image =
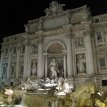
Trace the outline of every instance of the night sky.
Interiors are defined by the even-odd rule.
[[[49,3],[53,0],[28,0],[30,1],[24,0],[0,0],[0,39],[1,37],[0,42],[1,42],[3,37],[9,36],[10,35],[19,33],[24,32],[24,24],[26,24],[28,20],[34,19],[36,18],[40,18],[38,17],[43,16],[45,15],[44,11],[46,7],[49,7]],[[107,0],[56,0],[60,3],[65,4],[67,5],[64,7],[64,11],[66,9],[71,9],[76,8],[85,4],[87,4],[88,8],[89,6],[92,13],[90,14],[95,15],[100,14],[107,13]]]

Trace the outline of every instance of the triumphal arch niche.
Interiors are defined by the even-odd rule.
[[[51,77],[52,75],[51,69],[52,71],[52,69],[55,70],[56,74],[53,75],[56,77],[66,77],[66,59],[64,51],[66,49],[64,44],[60,41],[58,40],[53,40],[55,41],[51,41],[48,45],[46,50],[47,54],[47,60],[46,58],[47,64],[49,66],[45,66],[47,70],[45,71],[47,71],[47,75],[45,76]]]

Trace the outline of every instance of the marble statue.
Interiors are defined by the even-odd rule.
[[[29,78],[28,79],[26,82],[22,82],[21,85],[21,89],[24,90],[32,90],[32,91],[37,89],[40,88],[40,85],[39,85],[37,80],[33,81]]]
[[[51,59],[53,60],[51,61],[49,67],[50,77],[53,78],[57,78],[58,69],[58,65],[55,59]]]
[[[77,63],[77,69],[78,73],[82,73],[86,72],[86,66],[85,68],[86,63],[85,59],[82,55],[78,55],[77,58],[78,58]]]
[[[58,2],[54,1],[53,0],[51,4],[50,2],[50,7],[45,9],[45,12],[47,16],[52,16],[62,11],[63,11],[63,6],[65,6],[65,4],[59,4]]]
[[[34,59],[31,66],[31,75],[36,75],[37,71],[36,62]]]
[[[58,86],[55,88],[59,91],[62,91],[63,87],[63,85],[64,81],[62,77],[58,79]]]
[[[63,91],[67,94],[72,93],[72,92],[74,88],[73,84],[69,83],[71,82],[69,81],[66,79],[65,79],[63,87]]]
[[[72,93],[72,91],[74,88],[73,84],[69,84],[71,83],[66,79],[65,80],[61,77],[62,78],[59,78],[57,87],[56,88],[57,92],[56,90],[55,95],[66,95]]]

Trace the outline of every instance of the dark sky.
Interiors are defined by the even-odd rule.
[[[26,24],[28,20],[29,20],[33,19],[38,18],[43,15],[45,15],[43,11],[44,11],[46,7],[49,7],[49,3],[53,0],[28,0],[30,1],[24,0],[0,0],[0,37],[2,40],[2,37],[8,36],[14,34],[24,32],[24,24]],[[89,6],[92,13],[92,15],[102,14],[103,13],[107,13],[107,0],[56,0],[60,3],[65,4],[67,5],[63,8],[66,9],[70,9],[75,8],[81,6],[85,4],[87,4],[88,8]],[[1,39],[0,41],[1,43]]]

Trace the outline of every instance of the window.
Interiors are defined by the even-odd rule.
[[[5,76],[6,74],[7,69],[5,65],[3,68],[3,70],[2,75]]]
[[[103,66],[105,68],[106,65],[105,58],[100,58],[99,61],[101,69]]]
[[[102,86],[107,86],[107,80],[102,80]]]
[[[7,43],[9,40],[9,38],[7,38],[6,41]]]
[[[101,42],[103,40],[102,33],[103,32],[96,32],[97,40],[99,42]]]
[[[95,23],[98,23],[100,21],[98,17],[96,20],[95,18]]]
[[[2,78],[6,78],[7,76],[7,64],[3,64],[2,77]]]
[[[4,52],[4,56],[7,56],[8,54],[8,49],[5,49]]]
[[[13,50],[13,55],[16,54],[16,47],[14,47]]]
[[[17,37],[15,37],[15,40],[17,40]]]
[[[10,82],[10,86],[13,86],[13,82]]]
[[[14,66],[12,66],[11,73],[11,75],[14,75]]]
[[[15,64],[12,64],[11,67],[10,75],[11,77],[15,77]]]
[[[22,46],[21,49],[21,54],[24,54],[25,50],[25,46]]]

